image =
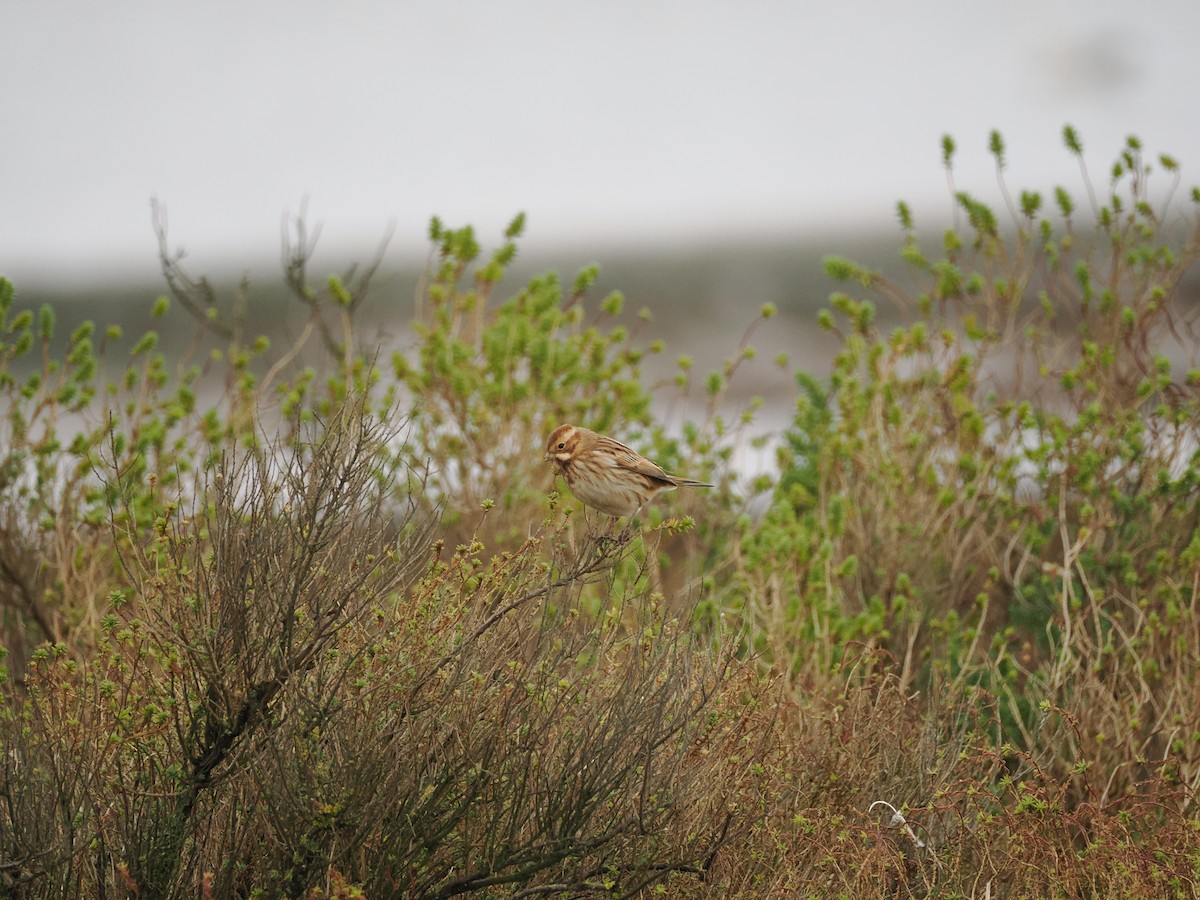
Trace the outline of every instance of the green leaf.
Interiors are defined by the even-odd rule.
[[[989,135],[989,150],[994,157],[998,168],[1002,170],[1006,167],[1005,152],[1005,143],[1003,138],[998,130],[992,130]]]
[[[952,166],[952,162],[956,149],[956,145],[954,139],[948,134],[944,134],[941,139],[942,161],[944,167],[949,168]]]
[[[1081,156],[1083,152],[1083,145],[1078,133],[1074,127],[1068,124],[1064,126],[1062,135],[1064,143],[1068,150],[1076,156]]]
[[[47,304],[43,304],[39,311],[39,337],[44,341],[48,341],[52,338],[55,327],[55,314],[53,308]]]

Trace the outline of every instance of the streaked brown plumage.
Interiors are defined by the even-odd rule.
[[[632,516],[660,493],[681,486],[712,487],[711,484],[669,475],[659,466],[618,441],[580,426],[565,424],[558,427],[549,437],[545,459],[552,462],[563,476],[572,494],[586,505],[612,516]]]

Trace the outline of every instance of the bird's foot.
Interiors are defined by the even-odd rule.
[[[603,553],[613,546],[620,547],[628,544],[632,537],[633,532],[632,527],[632,523],[627,523],[623,529],[618,533],[614,534],[615,520],[614,523],[605,533],[596,535],[595,539],[598,549]]]

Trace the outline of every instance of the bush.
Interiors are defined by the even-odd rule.
[[[227,450],[178,501],[165,504],[145,534],[135,532],[127,494],[119,494],[116,537],[129,586],[113,596],[90,659],[76,660],[62,644],[37,650],[9,704],[4,733],[6,861],[18,882],[53,895],[89,895],[125,882],[145,896],[173,896],[203,889],[224,896],[262,890],[296,896],[326,883],[332,870],[371,893],[447,897],[500,885],[555,881],[574,889],[655,883],[678,871],[698,871],[730,832],[726,813],[696,819],[694,808],[715,805],[699,790],[745,712],[746,701],[731,692],[742,668],[728,652],[698,653],[687,628],[644,597],[613,595],[614,607],[589,626],[580,623],[579,592],[587,577],[612,569],[614,551],[595,546],[567,565],[539,550],[562,541],[561,532],[537,536],[518,551],[484,560],[477,541],[448,552],[412,501],[399,513],[377,463],[397,433],[364,411],[361,399],[325,421],[299,426],[299,439]],[[642,630],[624,629],[624,614],[634,615]]]
[[[918,286],[911,292],[866,267],[841,258],[827,259],[827,271],[855,293],[835,293],[821,320],[843,346],[827,386],[803,376],[795,420],[782,452],[783,472],[769,515],[742,543],[748,560],[738,602],[760,625],[760,642],[805,699],[859,683],[860,673],[844,656],[865,652],[933,711],[950,708],[967,724],[985,711],[995,719],[976,739],[1003,762],[1001,774],[975,773],[987,788],[983,810],[991,824],[1032,802],[1005,794],[1015,785],[1039,791],[1039,809],[1053,809],[1052,838],[1006,821],[1005,842],[1051,840],[1113,862],[1160,830],[1193,827],[1200,760],[1196,753],[1200,644],[1190,622],[1196,605],[1198,384],[1183,280],[1200,252],[1196,192],[1188,216],[1177,215],[1159,193],[1139,142],[1131,138],[1112,168],[1107,192],[1099,197],[1082,169],[1090,212],[1085,218],[1066,189],[1055,189],[1057,214],[1044,209],[1040,195],[1025,191],[1015,203],[1003,179],[1004,141],[995,133],[990,142],[1010,223],[964,190],[955,192],[959,221],[943,235],[936,256],[923,246],[906,205],[899,205],[906,259]],[[896,302],[912,320],[884,334],[871,295]],[[1118,884],[1093,871],[1076,873],[1088,889]],[[905,794],[904,803],[924,807],[936,793],[927,788]],[[1066,146],[1083,161],[1078,135],[1066,129]],[[1161,156],[1158,167],[1177,182],[1175,161]],[[947,138],[944,157],[949,171],[955,147]]]
[[[747,826],[734,818],[735,800],[699,788],[752,768],[755,750],[738,744],[762,693],[752,669],[714,632],[692,633],[689,609],[655,590],[667,562],[652,551],[688,527],[673,519],[628,547],[592,536],[532,482],[548,421],[571,416],[649,423],[635,362],[621,329],[579,328],[587,271],[565,304],[552,275],[538,279],[497,310],[481,310],[513,245],[475,274],[475,294],[458,287],[472,254],[470,231],[432,230],[442,262],[430,277],[419,348],[379,366],[379,347],[359,346],[355,318],[376,266],[312,287],[305,272],[313,248],[301,221],[285,251],[288,288],[310,309],[309,326],[281,352],[244,332],[245,311],[224,305],[206,279],[192,277],[167,245],[164,215],[156,211],[170,298],[155,302],[154,316],[178,306],[194,318],[201,365],[169,366],[154,331],[133,342],[128,366],[112,363],[123,336],[113,325],[97,347],[91,323],[79,327],[56,359],[53,311],[8,316],[15,294],[3,284],[8,445],[2,544],[4,643],[0,871],[5,889],[22,895],[302,895],[361,888],[371,894],[444,897],[537,885],[582,892],[629,892],[675,880],[702,882],[720,848]],[[41,366],[23,364],[40,347]]]
[[[914,291],[837,256],[826,267],[843,284],[820,319],[842,348],[827,380],[802,372],[766,514],[748,514],[764,485],[734,471],[731,452],[757,405],[730,416],[724,392],[752,352],[751,329],[706,384],[705,420],[669,431],[656,422],[641,364],[662,342],[637,343],[619,293],[592,304],[593,266],[565,286],[549,273],[499,299],[524,221],[518,216],[489,257],[470,231],[433,223],[412,348],[382,347],[360,317],[380,259],[316,284],[308,277],[314,242],[299,219],[284,244],[284,282],[306,325],[283,347],[249,330],[249,285],[228,300],[170,249],[163,210],[154,210],[167,289],[153,316],[188,316],[196,331],[179,364],[170,366],[155,330],[134,339],[88,322],[62,337],[53,310],[16,310],[13,287],[0,279],[0,390],[6,399],[0,499],[0,893],[16,896],[996,896],[1193,896],[1200,882],[1196,845],[1197,733],[1197,387],[1181,290],[1200,247],[1196,220],[1170,213],[1150,174],[1178,172],[1167,156],[1152,167],[1131,138],[1100,194],[1082,170],[1087,216],[1061,187],[1048,213],[1039,194],[999,189],[1008,222],[976,196],[954,189],[958,220],[932,250],[899,206]],[[717,483],[711,492],[676,492],[647,512],[634,540],[620,544],[551,481],[541,455],[544,434],[569,419],[622,436],[667,466]],[[870,297],[897,302],[907,320],[884,335]],[[692,386],[691,360],[681,356],[678,390]],[[996,134],[989,143],[1001,174],[1006,148]]]

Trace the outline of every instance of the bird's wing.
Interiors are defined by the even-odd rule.
[[[617,467],[634,472],[653,479],[669,484],[674,484],[674,479],[666,473],[661,467],[622,444],[618,444],[614,457]]]

